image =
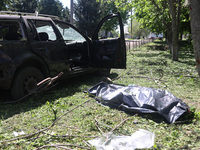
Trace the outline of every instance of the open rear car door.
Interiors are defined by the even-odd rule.
[[[125,69],[126,67],[126,49],[124,35],[124,30],[120,13],[115,13],[117,14],[111,14],[103,18],[97,27],[92,38],[92,51],[90,52],[92,57],[91,58],[91,64],[93,67],[100,68],[116,68]],[[106,23],[116,22],[117,20],[119,24],[119,26],[115,31],[119,30],[119,33],[110,34],[109,38],[107,38],[107,32],[105,32],[104,27]],[[114,34],[116,35],[118,36],[114,36]],[[120,34],[120,36],[117,35]]]

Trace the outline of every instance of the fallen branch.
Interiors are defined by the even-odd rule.
[[[161,71],[162,76],[158,79],[156,79],[153,77],[152,70],[151,73],[152,78],[156,84],[160,85],[158,86],[163,86],[165,88],[168,86],[164,83],[162,83],[166,86],[161,85],[158,81],[162,81],[161,78],[162,78],[164,74],[163,75],[163,71]]]
[[[101,133],[101,134],[105,134],[104,133],[97,124],[98,122],[95,117],[96,124],[95,122],[95,124],[98,129]]]
[[[58,147],[62,148],[61,147],[66,149],[70,149],[62,146],[64,146],[77,147],[83,149],[90,149],[90,148],[77,145],[69,144],[55,144],[53,145],[44,145],[35,149],[35,150],[39,150],[47,147]]]
[[[109,132],[113,132],[115,130],[126,121],[132,117],[129,117],[127,118],[122,121],[114,128]]]
[[[95,117],[95,121],[99,124],[111,129],[113,128],[101,122],[99,122]]]
[[[73,135],[54,135],[44,132],[44,133],[53,137],[63,138],[72,137],[79,137],[90,138],[94,138],[98,136],[87,136]]]
[[[157,79],[159,78],[154,78],[147,76],[142,76],[132,75],[130,77],[134,78],[132,77],[137,78],[144,78],[156,80],[165,82],[169,82],[167,81],[159,79],[161,78]]]
[[[57,122],[64,116],[77,108],[86,103],[92,100],[93,99],[90,99],[78,105],[65,113],[58,118],[48,127],[40,130],[32,134],[31,134],[24,136],[23,136],[16,138],[8,140],[0,141],[0,143],[4,143],[14,141],[21,139],[28,138],[41,133],[42,132],[43,132],[50,129],[50,128],[54,126],[56,122]]]
[[[4,143],[14,141],[25,138],[28,138],[38,134],[48,129],[49,128],[45,128],[43,129],[38,131],[32,134],[26,135],[27,136],[23,136],[16,138],[12,139],[3,141],[0,141],[0,143]]]
[[[200,78],[198,76],[194,76],[186,75],[182,75],[185,77],[196,78]]]
[[[111,133],[115,130],[126,121],[132,117],[129,117],[125,119],[119,123],[116,127],[112,129],[109,133]],[[106,137],[105,143],[106,143],[110,140],[109,139],[110,134],[104,134]]]

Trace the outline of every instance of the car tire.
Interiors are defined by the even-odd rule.
[[[25,96],[26,95],[31,93],[36,88],[36,84],[39,82],[43,79],[44,79],[44,76],[40,70],[34,67],[27,67],[18,72],[14,78],[13,83],[11,89],[11,94],[14,100],[19,99]]]

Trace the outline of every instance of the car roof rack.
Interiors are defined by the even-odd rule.
[[[49,17],[53,19],[59,19],[59,17],[57,16],[45,14],[40,14],[36,11],[35,13],[19,12],[7,11],[0,11],[0,14],[17,15],[18,15],[22,16],[20,15],[27,16],[34,16],[39,17],[37,16],[44,17]]]

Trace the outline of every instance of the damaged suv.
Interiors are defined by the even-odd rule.
[[[9,89],[14,99],[20,98],[29,93],[36,88],[36,84],[47,77],[57,75],[60,71],[64,72],[62,78],[84,73],[99,68],[98,70],[110,70],[110,68],[126,68],[126,52],[124,35],[124,31],[121,18],[120,13],[115,14],[111,14],[103,18],[97,27],[91,39],[85,35],[72,25],[53,16],[36,15],[28,13],[6,12],[0,12],[0,89]],[[121,35],[114,38],[100,38],[100,33],[102,33],[102,27],[104,23],[114,18],[117,18],[119,25],[119,34]]]

